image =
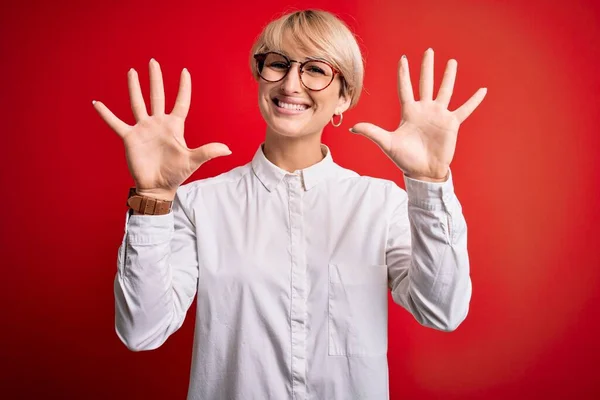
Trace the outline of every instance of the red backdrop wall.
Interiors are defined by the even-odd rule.
[[[185,128],[189,147],[215,141],[227,143],[234,154],[205,163],[190,179],[209,177],[250,161],[266,130],[257,108],[256,87],[247,65],[249,48],[265,22],[291,8],[319,7],[339,14],[359,36],[366,58],[365,91],[358,106],[346,115],[341,129],[326,128],[323,138],[337,162],[362,174],[392,179],[404,186],[401,174],[375,144],[346,130],[356,122],[369,121],[393,130],[401,115],[396,93],[396,69],[399,56],[407,54],[416,94],[422,54],[429,47],[434,48],[436,93],[448,58],[458,60],[458,74],[450,110],[457,108],[480,87],[489,88],[484,102],[461,127],[453,168],[455,187],[468,223],[473,294],[469,316],[455,333],[442,333],[422,327],[406,312],[392,303],[390,310],[390,390],[392,399],[464,399],[599,398],[600,266],[598,223],[600,202],[599,117],[600,6],[594,1],[331,1],[267,1],[257,2],[138,1],[62,2],[4,2],[0,5],[1,139],[0,151],[3,210],[0,224],[2,265],[1,397],[5,399],[53,398],[76,399],[184,399],[188,387],[195,304],[182,328],[156,351],[130,353],[114,334],[113,282],[117,250],[123,235],[126,194],[133,181],[128,172],[122,142],[98,116],[90,100],[101,100],[125,122],[133,124],[125,75],[131,66],[137,69],[148,102],[148,62],[152,56],[162,64],[169,113],[174,102],[181,68],[189,68],[193,83],[192,106]]]

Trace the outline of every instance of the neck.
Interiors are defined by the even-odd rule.
[[[263,148],[264,156],[272,163],[285,171],[292,172],[309,167],[321,161],[324,157],[321,148],[321,135],[317,134],[294,138],[271,133],[268,129]]]

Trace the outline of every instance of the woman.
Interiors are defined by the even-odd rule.
[[[471,294],[465,222],[453,188],[449,165],[453,156],[459,126],[483,99],[486,90],[481,90],[454,112],[447,111],[456,72],[456,61],[449,60],[438,97],[432,101],[433,51],[428,48],[423,59],[419,101],[414,100],[405,56],[399,64],[399,91],[403,119],[396,132],[387,132],[371,124],[359,123],[351,131],[372,139],[405,175],[406,192],[389,180],[361,176],[334,163],[330,149],[320,141],[325,124],[341,125],[343,113],[356,104],[362,88],[363,66],[359,48],[351,31],[339,20],[327,12],[310,10],[290,13],[268,24],[251,51],[251,68],[258,82],[258,103],[267,126],[265,139],[249,163],[215,177],[182,184],[204,161],[231,153],[225,144],[211,143],[194,150],[186,148],[183,132],[191,95],[190,75],[184,68],[173,113],[166,115],[161,71],[157,61],[150,60],[152,114],[148,116],[134,69],[128,75],[132,107],[137,123],[132,127],[119,120],[99,101],[93,106],[125,143],[128,166],[136,184],[128,203],[134,212],[126,215],[125,234],[118,253],[118,268],[115,280],[116,334],[133,351],[156,349],[182,325],[188,308],[197,295],[196,325],[188,399],[388,399],[387,333],[387,289],[391,289],[394,302],[406,308],[424,326],[451,332],[466,318]]]

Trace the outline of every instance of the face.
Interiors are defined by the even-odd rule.
[[[258,99],[260,111],[271,133],[289,137],[299,137],[314,134],[320,134],[333,115],[347,110],[351,99],[339,96],[341,85],[340,74],[336,74],[334,79],[328,87],[319,91],[313,91],[308,89],[303,85],[299,75],[299,63],[292,62],[290,70],[284,78],[277,82],[268,82],[259,77]],[[302,51],[290,40],[289,35],[285,35],[282,48],[280,52],[284,54],[291,60],[303,62],[308,58],[315,58],[314,55],[308,54]],[[305,71],[305,83],[309,79],[307,75],[310,71]]]

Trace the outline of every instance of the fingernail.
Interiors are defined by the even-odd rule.
[[[150,64],[151,63],[156,60],[153,58],[151,58],[150,60]]]
[[[401,58],[405,59],[406,57],[406,56],[404,53]]]
[[[353,129],[355,128],[349,128],[349,131],[352,133],[356,134],[357,132]]]
[[[92,100],[92,104],[94,105],[96,101],[94,100]]]

